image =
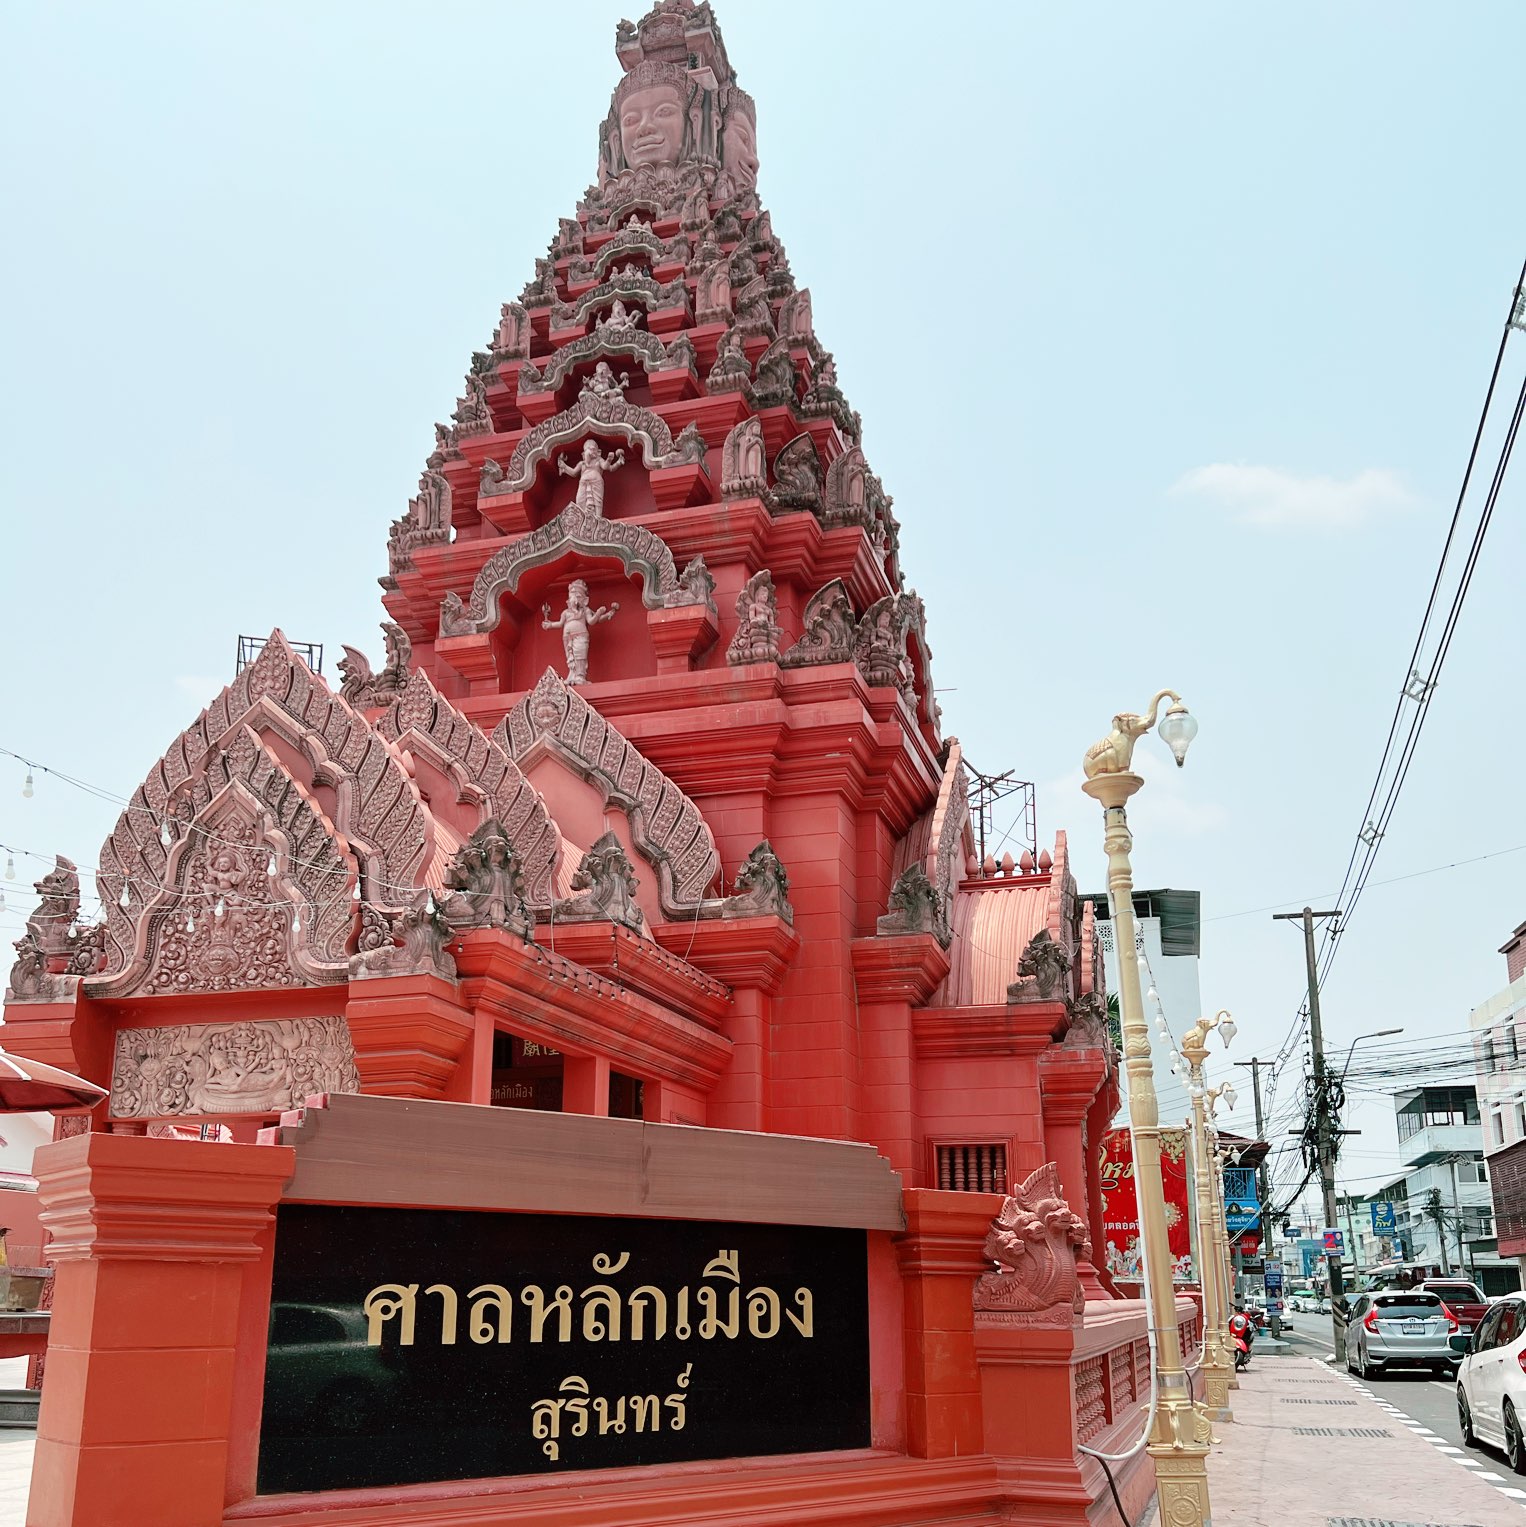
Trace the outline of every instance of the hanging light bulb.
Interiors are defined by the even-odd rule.
[[[34,794],[34,785],[33,774],[29,767],[25,778],[21,793],[24,798],[32,798]]]
[[[224,916],[226,911],[226,907],[224,898],[219,896],[214,907],[214,917],[220,921]]]
[[[1157,1014],[1155,1021],[1155,1025],[1159,1033],[1164,1037],[1167,1033],[1167,1024],[1162,1014]]]
[[[272,850],[269,855],[266,871],[268,877],[273,878],[277,875],[278,867],[275,852]]]
[[[358,877],[352,891],[352,901],[358,904],[362,899],[361,885]]]
[[[1226,1049],[1237,1033],[1237,1026],[1232,1018],[1225,1016],[1218,1025]]]
[[[293,911],[292,926],[293,935],[301,932],[301,920],[300,909]]]
[[[3,891],[0,891],[0,912],[6,911],[6,903]]]
[[[119,906],[125,910],[129,908],[130,902],[128,883],[126,879],[124,879],[121,891],[118,900]]]
[[[8,881],[16,879],[15,872],[14,859],[13,855],[8,852],[6,858],[5,877]]]
[[[194,934],[195,930],[194,920],[188,909],[184,930],[188,934]]]
[[[165,818],[161,823],[160,840],[163,847],[167,849],[170,847],[173,840],[169,819]]]

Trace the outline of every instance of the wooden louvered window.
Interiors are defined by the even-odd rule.
[[[1004,1143],[966,1143],[937,1145],[937,1184],[940,1189],[960,1191],[1008,1192],[1006,1147]]]

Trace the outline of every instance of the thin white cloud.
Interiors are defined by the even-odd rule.
[[[1180,496],[1189,495],[1215,503],[1232,512],[1242,523],[1267,528],[1311,528],[1338,530],[1358,527],[1382,515],[1406,509],[1414,500],[1397,473],[1387,469],[1367,468],[1346,479],[1320,475],[1300,475],[1272,467],[1243,464],[1215,463],[1189,470],[1171,486],[1170,493]]]

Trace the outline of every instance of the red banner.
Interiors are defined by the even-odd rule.
[[[1103,1193],[1103,1233],[1105,1264],[1111,1276],[1131,1282],[1142,1281],[1142,1253],[1131,1138],[1127,1128],[1107,1131],[1099,1147],[1099,1168]],[[1186,1134],[1185,1130],[1161,1130],[1161,1164],[1167,1226],[1174,1281],[1184,1283],[1193,1279],[1188,1195]]]

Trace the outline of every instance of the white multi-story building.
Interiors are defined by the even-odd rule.
[[[1494,1219],[1477,1092],[1473,1085],[1443,1085],[1408,1089],[1394,1094],[1400,1156],[1407,1170],[1379,1193],[1395,1202],[1400,1260],[1471,1277],[1491,1294],[1517,1286],[1514,1264],[1499,1256],[1495,1240]]]
[[[1506,956],[1508,985],[1475,1008],[1470,1016],[1483,1140],[1490,1177],[1499,1253],[1514,1260],[1526,1281],[1526,923],[1518,926],[1500,952]]]

